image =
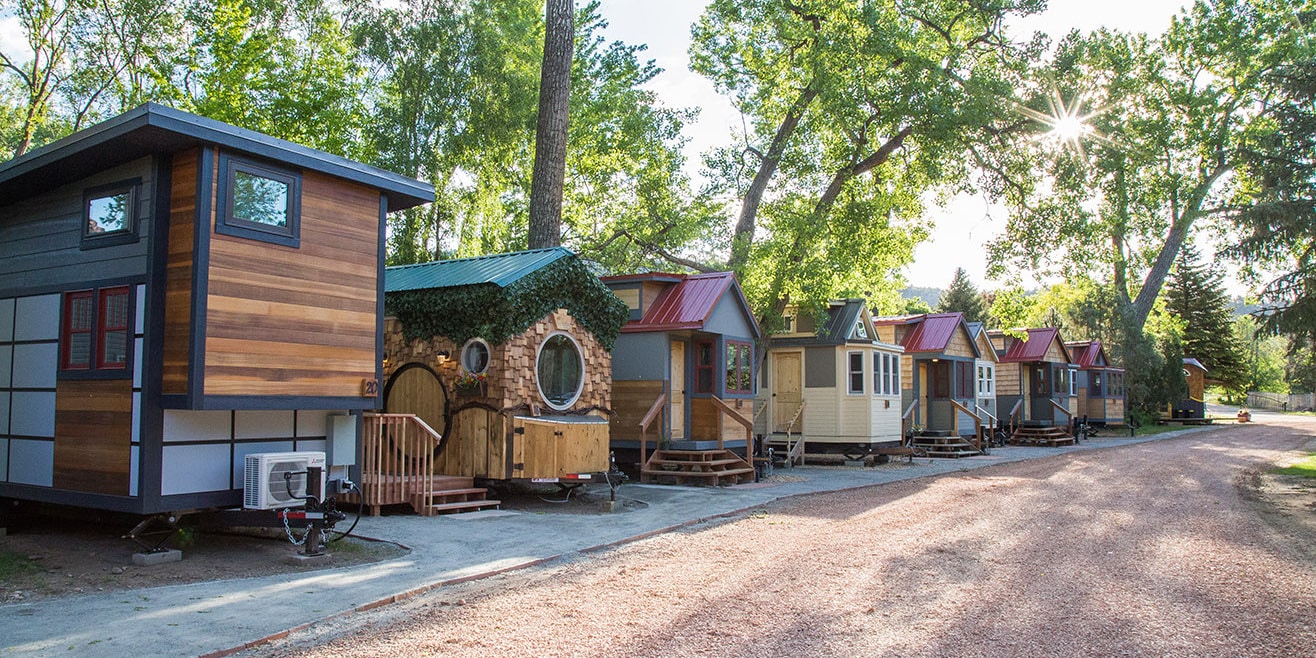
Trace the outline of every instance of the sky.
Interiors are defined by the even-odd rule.
[[[678,107],[699,107],[699,119],[686,127],[688,172],[697,177],[700,154],[729,140],[730,135],[741,132],[741,118],[728,101],[716,93],[710,83],[689,70],[687,51],[690,39],[690,25],[698,18],[708,0],[666,0],[659,2],[632,0],[601,0],[600,13],[610,23],[606,35],[611,39],[648,45],[645,55],[665,71],[649,85],[663,103]],[[986,279],[986,242],[999,235],[1005,226],[1005,211],[981,197],[962,194],[943,207],[932,206],[926,216],[934,223],[931,239],[916,249],[914,262],[906,268],[906,278],[911,286],[947,288],[957,267],[963,267],[979,289],[993,289],[1001,283]],[[1168,28],[1172,19],[1187,3],[1183,0],[1052,0],[1045,12],[1009,23],[1010,32],[1023,36],[1039,30],[1057,38],[1073,29],[1091,31],[1101,27],[1158,34]]]

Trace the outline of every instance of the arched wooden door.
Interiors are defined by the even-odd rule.
[[[414,414],[441,435],[447,436],[447,401],[445,392],[435,372],[426,365],[419,363],[410,363],[402,366],[390,378],[384,392],[384,408],[387,413],[397,413]]]

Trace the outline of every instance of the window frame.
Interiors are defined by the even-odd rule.
[[[847,388],[847,395],[863,395],[865,392],[866,369],[862,351],[846,351],[846,358]],[[857,372],[854,368],[855,364],[855,357],[858,357],[858,362],[859,368]],[[859,385],[857,391],[855,386],[856,380]]]
[[[726,340],[723,352],[726,356],[724,389],[727,394],[753,394],[753,345],[749,342],[734,340]],[[743,378],[750,385],[743,389],[738,386]],[[731,356],[734,351],[736,355],[736,364],[731,364]],[[735,388],[732,384],[733,372],[735,377]]]
[[[134,339],[133,330],[135,322],[135,307],[133,303],[131,285],[100,288],[97,292],[94,358],[97,371],[119,371],[127,369],[131,353],[131,344]],[[113,331],[121,331],[124,335],[123,362],[106,362],[107,335]],[[121,295],[124,299],[124,324],[110,326],[107,314],[109,310],[108,298],[113,295]]]
[[[301,199],[302,172],[255,160],[221,153],[219,160],[219,174],[215,228],[216,233],[295,248],[300,247]],[[278,227],[233,216],[235,204],[235,175],[239,172],[284,183],[288,188],[286,211],[288,220],[286,226]]]
[[[717,361],[715,340],[695,340],[694,345],[694,353],[693,357],[694,367],[694,394],[713,394],[716,386],[715,370]],[[708,363],[701,363],[701,357],[705,348],[707,347]]]
[[[492,351],[490,345],[482,338],[478,337],[474,337],[464,343],[458,355],[458,363],[462,372],[477,375],[487,373],[490,367],[492,358]],[[483,347],[485,354],[485,360],[484,367],[479,370],[473,370],[469,368],[467,361],[468,352],[477,346]]]
[[[902,358],[901,354],[890,354],[890,361],[891,367],[889,372],[891,381],[891,396],[902,396],[901,382],[902,368]]]
[[[126,379],[134,376],[135,350],[137,319],[136,293],[134,284],[117,284],[62,292],[61,296],[60,317],[60,331],[58,347],[59,357],[57,376],[62,379]],[[106,334],[111,331],[123,331],[125,336],[124,360],[121,364],[105,361]],[[107,298],[120,293],[125,296],[125,325],[108,326],[106,322],[105,313],[108,309]],[[90,301],[90,328],[73,330],[72,304],[75,299],[86,299]],[[72,335],[76,334],[89,334],[87,360],[86,364],[69,362]]]
[[[583,349],[575,337],[565,331],[552,331],[538,344],[534,365],[534,376],[536,389],[541,399],[547,406],[556,411],[566,411],[572,408],[583,394],[585,383],[588,378],[585,371],[585,362]],[[566,338],[574,348],[578,362],[580,376],[574,393],[567,402],[560,405],[551,401],[544,391],[540,375],[540,362],[544,349],[552,339],[561,335]]]
[[[974,377],[976,364],[972,362],[955,361],[953,366],[957,399],[973,399],[976,397],[975,388],[976,383]]]
[[[86,250],[133,243],[138,241],[139,205],[141,190],[141,178],[137,177],[84,189],[82,204],[80,250]],[[91,217],[91,203],[95,200],[117,196],[124,193],[128,195],[127,211],[124,228],[101,234],[94,234],[89,232]]]
[[[876,396],[884,394],[883,381],[886,376],[885,358],[886,354],[875,349],[872,353],[872,374],[871,378],[872,384],[872,395]]]

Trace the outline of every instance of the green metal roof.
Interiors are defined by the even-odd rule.
[[[492,284],[505,287],[563,258],[574,257],[574,253],[563,247],[550,248],[458,259],[435,261],[421,264],[387,267],[385,273],[385,292],[455,287],[480,284]]]

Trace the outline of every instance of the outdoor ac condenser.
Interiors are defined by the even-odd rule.
[[[253,453],[245,456],[244,473],[244,508],[263,510],[305,506],[305,501],[298,498],[306,495],[306,471],[309,466],[321,467],[321,491],[324,491],[326,464],[325,453],[316,451],[301,452]],[[284,473],[292,473],[290,487]]]

